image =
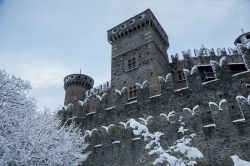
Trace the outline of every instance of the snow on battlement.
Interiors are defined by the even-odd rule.
[[[202,57],[219,56],[228,56],[239,55],[240,53],[237,47],[231,48],[233,47],[223,48],[218,48],[214,49],[214,48],[209,49],[203,46],[199,49],[194,49],[192,52],[191,49],[189,49],[186,51],[182,51],[180,55],[182,55],[183,56],[179,56],[179,53],[174,54],[176,55],[171,55],[171,59],[173,63],[174,62],[181,60],[186,60],[192,58]],[[181,57],[183,58],[180,58]]]

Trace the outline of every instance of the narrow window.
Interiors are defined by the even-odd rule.
[[[185,76],[183,70],[179,70],[178,73],[178,77],[179,81],[185,80]]]
[[[132,67],[135,68],[136,66],[136,59],[134,58],[132,58]]]
[[[230,63],[229,66],[230,70],[232,75],[242,72],[247,71],[246,66],[245,68],[245,64],[241,63],[243,64],[237,63],[233,64],[235,63]]]
[[[130,70],[132,67],[132,63],[130,58],[128,61],[128,69]]]
[[[133,93],[134,97],[138,96],[137,95],[137,89],[135,85],[134,84]]]
[[[129,98],[132,98],[133,96],[133,88],[131,86],[129,89]]]

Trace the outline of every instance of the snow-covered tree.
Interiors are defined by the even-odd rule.
[[[78,128],[73,125],[60,127],[60,120],[58,119],[48,111],[41,113],[37,112],[34,100],[28,96],[28,93],[31,88],[30,83],[14,76],[10,77],[5,71],[0,70],[0,145],[0,165],[77,165],[87,159],[88,153],[83,154],[83,150],[88,146],[84,142],[84,137],[78,129]]]

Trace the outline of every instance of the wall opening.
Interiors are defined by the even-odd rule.
[[[230,63],[228,64],[232,75],[242,72],[247,71],[247,70],[244,63],[234,63],[236,64],[232,63]]]
[[[198,66],[199,75],[200,75],[202,82],[211,81],[209,80],[214,80],[215,78],[215,76],[211,65],[201,65],[203,66]]]

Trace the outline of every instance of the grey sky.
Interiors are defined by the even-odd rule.
[[[233,46],[233,42],[240,33],[240,28],[244,28],[245,31],[250,31],[250,0],[136,0],[111,0],[107,1],[95,0],[88,1],[78,0],[12,0],[0,0],[0,67],[10,73],[21,77],[21,78],[30,80],[33,86],[33,96],[37,98],[39,108],[46,106],[53,110],[63,103],[64,96],[63,83],[63,79],[67,74],[79,72],[80,67],[84,73],[94,78],[96,85],[110,79],[110,73],[111,47],[107,40],[107,30],[148,8],[152,10],[159,21],[165,30],[169,37],[170,43],[169,55],[189,49],[198,49],[203,43],[207,48],[212,48]]]

